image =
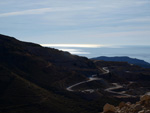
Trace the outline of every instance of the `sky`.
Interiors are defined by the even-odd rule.
[[[87,44],[117,45],[150,45],[150,0],[0,0],[0,33],[3,34],[13,36],[21,40],[28,41],[36,42],[42,44]]]
[[[6,35],[15,37],[20,40],[24,41],[33,42],[41,44],[56,44],[60,44],[69,45],[71,44],[83,46],[96,47],[96,46],[103,47],[108,46],[115,47],[127,45],[131,45],[135,46],[140,45],[150,45],[150,0],[0,0],[0,33]]]

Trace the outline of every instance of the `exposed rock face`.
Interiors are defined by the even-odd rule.
[[[125,106],[125,102],[121,102],[119,105],[119,107],[120,109]]]
[[[115,113],[115,107],[114,106],[107,103],[106,105],[105,103],[104,109],[103,107],[104,113],[106,113],[110,112]]]
[[[145,95],[140,98],[140,103],[143,105],[150,107],[150,95]]]
[[[150,113],[150,95],[145,95],[141,96],[141,97],[139,102],[136,102],[136,104],[132,104],[129,102],[126,103],[122,102],[118,105],[120,106],[114,107],[113,105],[107,104],[104,106],[104,109],[102,113],[110,113],[108,112],[113,113]]]

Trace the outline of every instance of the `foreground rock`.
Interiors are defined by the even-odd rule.
[[[126,103],[122,102],[118,105],[120,106],[114,107],[113,105],[107,104],[104,106],[103,111],[102,113],[150,113],[150,95],[144,95],[143,97],[142,95],[139,102],[136,102],[136,104],[132,104],[129,102]]]
[[[105,105],[103,111],[104,109],[104,113],[111,112],[115,112],[115,107],[113,105],[107,104]]]

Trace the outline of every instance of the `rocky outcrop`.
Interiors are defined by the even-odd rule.
[[[115,107],[114,106],[107,103],[106,105],[105,103],[104,109],[103,107],[104,113],[112,112],[115,112]]]
[[[122,102],[118,105],[120,106],[114,107],[113,105],[107,104],[104,106],[103,111],[102,113],[150,113],[150,95],[143,95],[142,97],[141,95],[140,101],[135,103],[136,104],[131,104],[130,102],[124,103],[126,102]]]

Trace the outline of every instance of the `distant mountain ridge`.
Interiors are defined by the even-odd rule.
[[[129,62],[127,63],[132,64],[140,66],[146,68],[150,68],[150,63],[146,62],[146,61],[134,58],[126,57],[128,56],[118,57],[120,56],[113,57],[99,56],[101,57],[96,57],[91,59],[98,60],[111,61],[124,62]]]

